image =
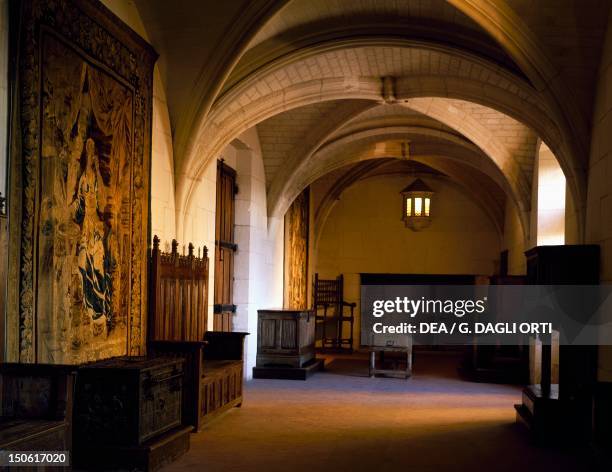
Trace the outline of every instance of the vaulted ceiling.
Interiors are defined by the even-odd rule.
[[[173,137],[178,210],[189,207],[193,186],[207,163],[243,131],[256,126],[264,157],[270,215],[280,215],[301,189],[326,173],[363,160],[397,157],[399,142],[410,141],[411,151],[449,178],[478,170],[494,188],[513,201],[526,225],[534,161],[540,139],[552,149],[566,176],[569,190],[580,212],[586,197],[586,158],[589,149],[594,87],[611,2],[596,0],[427,0],[228,0],[220,3],[191,0],[134,0],[149,36],[161,56],[160,69],[168,100]],[[434,166],[445,161],[447,173]]]
[[[201,105],[197,102],[200,98],[209,104],[227,79],[231,83],[254,62],[261,63],[270,59],[270,51],[301,47],[306,40],[317,41],[323,36],[332,37],[343,30],[352,29],[368,35],[409,37],[413,39],[432,39],[441,43],[451,43],[480,54],[516,71],[522,70],[512,57],[512,38],[494,32],[491,23],[507,19],[520,22],[515,29],[524,28],[530,32],[558,73],[562,74],[588,116],[592,104],[593,82],[598,64],[610,6],[609,2],[598,0],[576,0],[560,2],[553,0],[526,1],[516,0],[475,2],[466,0],[361,0],[227,0],[223,2],[203,2],[199,0],[134,0],[148,35],[159,53],[162,76],[166,87],[174,130],[187,109]],[[481,18],[487,11],[508,18]]]

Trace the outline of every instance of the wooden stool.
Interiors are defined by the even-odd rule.
[[[369,376],[373,377],[377,374],[407,379],[411,376],[412,368],[412,347],[398,346],[390,346],[386,347],[378,346],[371,346],[368,348],[370,357],[369,368]],[[396,352],[405,353],[406,357],[406,369],[380,369],[376,368],[376,353],[381,351],[381,357],[383,357],[385,352]]]

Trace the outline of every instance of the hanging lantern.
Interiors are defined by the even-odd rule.
[[[419,231],[427,227],[431,222],[431,201],[434,194],[433,190],[424,183],[421,179],[417,178],[409,185],[401,191],[403,202],[403,214],[402,219],[407,227],[415,231]]]

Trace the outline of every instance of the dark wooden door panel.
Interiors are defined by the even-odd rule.
[[[235,204],[236,182],[236,172],[220,160],[217,169],[216,210],[215,245],[215,271],[214,294],[214,311],[213,330],[218,331],[232,331],[232,318],[235,312],[235,307],[233,303],[233,290],[234,256],[237,247],[234,241]]]

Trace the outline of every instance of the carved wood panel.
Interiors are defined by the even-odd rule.
[[[238,362],[237,363],[229,364],[222,369],[217,369],[206,372],[202,378],[200,383],[202,401],[200,415],[205,416],[211,415],[229,406],[233,406],[233,402],[241,401],[242,395],[242,390],[243,374],[242,363]]]
[[[276,345],[276,325],[277,321],[272,319],[262,320],[260,326],[260,331],[258,334],[260,338],[260,344],[262,348],[274,348]]]
[[[297,323],[293,320],[280,320],[281,325],[280,328],[280,345],[281,349],[293,349],[297,348],[297,341],[296,337],[297,333]]]
[[[187,255],[179,255],[178,250],[178,244],[176,240],[172,240],[172,251],[168,253],[159,251],[159,239],[155,235],[151,257],[151,285],[149,329],[149,340],[154,341],[162,340],[171,341],[202,341],[207,326],[209,261],[207,247],[203,247],[196,256],[193,245],[189,242]]]

